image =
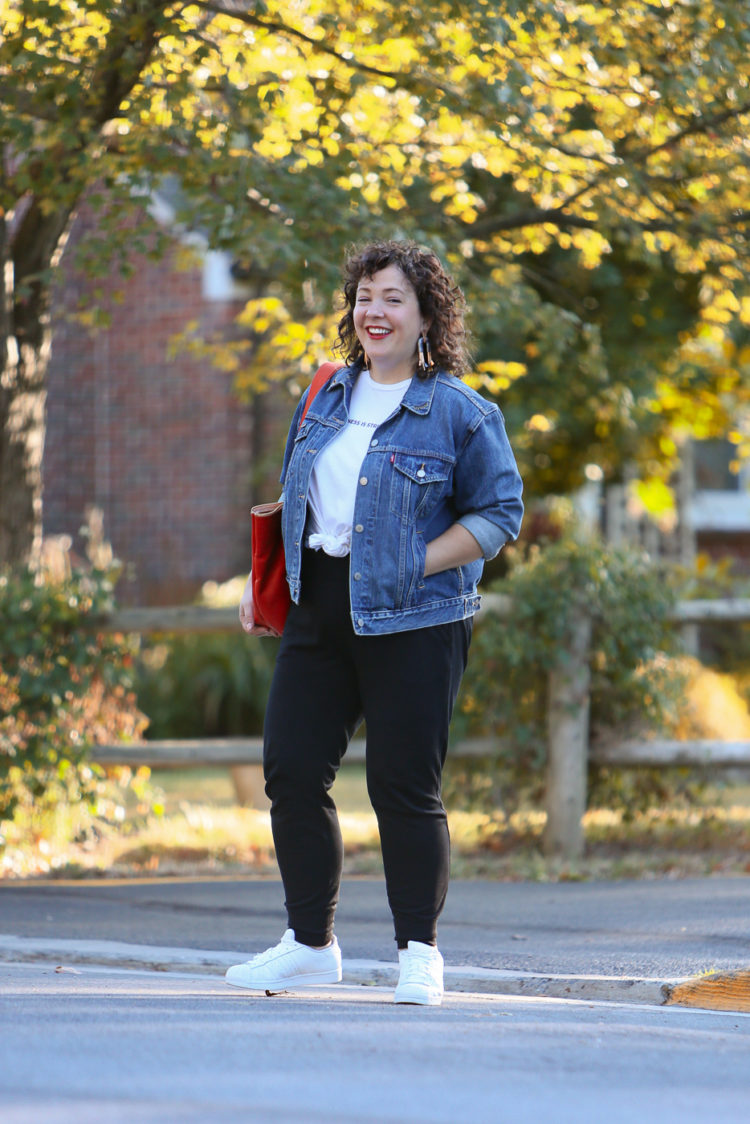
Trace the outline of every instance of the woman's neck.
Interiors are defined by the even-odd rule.
[[[415,372],[413,364],[402,364],[395,367],[384,367],[381,365],[374,365],[371,360],[368,368],[371,377],[375,382],[383,384],[395,384],[412,378]]]

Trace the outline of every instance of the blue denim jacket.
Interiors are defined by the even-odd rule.
[[[358,635],[373,635],[396,632],[465,619],[478,609],[477,585],[486,558],[494,557],[504,543],[517,537],[522,519],[521,482],[500,410],[454,376],[439,371],[425,379],[413,377],[397,410],[375,430],[360,470],[353,521],[350,566],[350,594],[353,628]],[[316,396],[302,424],[298,425],[307,395],[301,398],[290,428],[281,477],[284,501],[282,523],[289,588],[293,602],[299,602],[302,552],[305,543],[308,493],[314,460],[344,427],[358,367],[340,369]],[[457,521],[467,527],[482,548],[484,559],[425,577],[424,572],[426,545]]]

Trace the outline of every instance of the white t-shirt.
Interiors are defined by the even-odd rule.
[[[347,424],[317,458],[312,472],[309,493],[309,546],[337,557],[342,557],[350,553],[353,516],[360,469],[375,429],[397,409],[411,380],[407,379],[394,384],[385,384],[374,381],[367,370],[362,370],[353,387]]]

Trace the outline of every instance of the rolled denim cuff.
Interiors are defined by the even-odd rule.
[[[468,530],[476,540],[480,547],[485,560],[490,560],[497,555],[507,540],[505,532],[491,521],[476,513],[470,513],[459,518],[457,522]]]

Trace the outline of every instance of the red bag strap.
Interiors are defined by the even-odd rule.
[[[341,369],[341,365],[332,361],[328,361],[320,366],[313,378],[309,390],[307,399],[300,419],[299,426],[303,423],[308,410],[314,399],[317,394],[337,370]]]

